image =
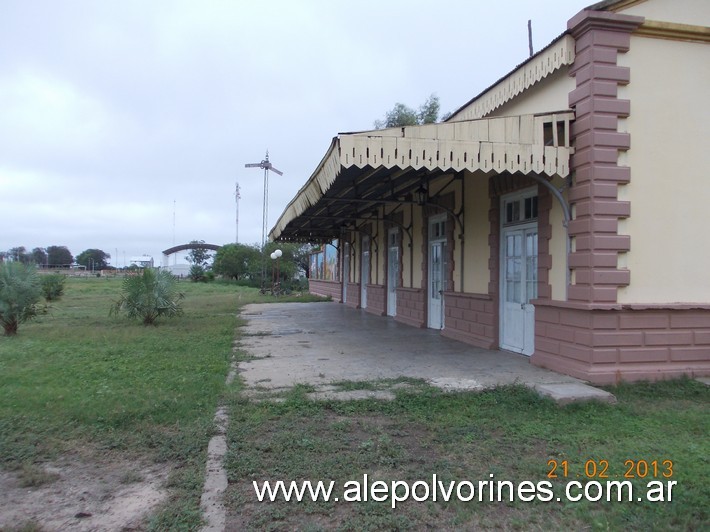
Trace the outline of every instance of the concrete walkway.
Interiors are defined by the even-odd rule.
[[[335,392],[330,383],[341,381],[367,381],[407,377],[423,379],[435,386],[450,390],[480,390],[500,384],[521,383],[529,386],[564,403],[572,400],[597,399],[614,402],[611,394],[585,384],[580,380],[530,365],[528,357],[500,351],[485,350],[443,337],[435,330],[414,328],[400,323],[389,317],[380,317],[336,303],[312,303],[252,304],[245,307],[241,315],[247,322],[240,347],[250,355],[250,360],[241,363],[239,369],[248,387],[269,390],[287,389],[299,383],[317,386],[321,397]],[[379,396],[362,392],[366,396]]]
[[[481,349],[442,337],[437,331],[413,328],[399,323],[390,318],[379,317],[335,303],[248,304],[240,315],[247,320],[239,347],[247,352],[248,358],[230,371],[227,380],[228,385],[239,370],[247,385],[246,393],[258,400],[279,401],[278,394],[298,384],[308,384],[315,390],[308,395],[314,400],[331,398],[344,400],[366,398],[395,399],[394,388],[408,386],[407,382],[389,383],[365,389],[351,389],[333,384],[342,381],[377,381],[407,377],[426,380],[430,384],[448,390],[480,390],[500,384],[521,383],[536,389],[541,394],[551,396],[560,403],[592,399],[615,402],[613,395],[585,384],[577,379],[532,366],[526,356]],[[226,526],[226,507],[222,497],[228,485],[224,461],[227,450],[226,429],[229,420],[225,408],[220,406],[215,416],[217,432],[210,441],[206,466],[206,479],[201,500],[201,505],[205,522],[202,532],[223,532]]]

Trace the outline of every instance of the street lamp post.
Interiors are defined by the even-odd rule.
[[[282,252],[280,249],[276,249],[275,251],[271,253],[270,258],[274,261],[272,264],[272,294],[276,294],[278,296],[280,293],[280,257],[282,256]]]

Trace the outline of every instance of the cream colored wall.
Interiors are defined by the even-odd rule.
[[[567,66],[562,68],[545,78],[515,98],[490,113],[485,117],[495,117],[521,115],[564,110],[569,109],[568,98],[569,92],[575,89],[575,79],[569,76]]]
[[[710,2],[706,0],[649,0],[625,9],[618,12],[627,15],[643,16],[650,20],[670,22],[684,24],[710,26]]]
[[[553,197],[551,210],[549,219],[552,230],[549,245],[549,251],[552,258],[552,264],[549,273],[549,282],[551,286],[551,296],[553,300],[565,301],[567,297],[567,231],[563,224],[564,216],[562,207],[557,199]],[[552,184],[559,189],[564,185],[563,178],[556,177],[553,181]]]
[[[707,91],[710,86],[710,45],[632,36],[630,52],[619,56],[619,64],[631,66],[631,84],[619,89],[619,97],[631,99],[631,116],[620,122],[619,130],[630,132],[631,150],[620,155],[619,164],[631,166],[631,183],[619,188],[619,199],[631,201],[631,217],[619,222],[619,233],[631,235],[631,251],[619,255],[619,267],[627,266],[631,272],[630,286],[618,289],[619,303],[635,303],[710,302],[710,249],[707,232],[710,227],[710,108],[707,101]]]
[[[465,179],[465,205],[464,216],[465,238],[464,266],[465,270],[464,291],[468,293],[488,294],[489,274],[488,264],[490,253],[488,239],[490,224],[488,219],[490,204],[488,193],[488,177],[480,174],[473,175],[466,172]],[[457,272],[454,277],[457,281],[461,278]]]

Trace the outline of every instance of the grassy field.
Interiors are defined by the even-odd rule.
[[[410,390],[400,390],[394,403],[372,400],[311,402],[304,397],[308,387],[298,386],[283,403],[257,403],[241,397],[234,398],[229,435],[230,529],[275,530],[465,530],[488,529],[517,530],[707,530],[710,492],[710,394],[707,387],[693,380],[615,387],[618,405],[589,404],[560,407],[519,385],[480,393],[444,393],[422,384]],[[550,481],[558,501],[510,502],[504,488],[504,502],[454,501],[401,502],[392,510],[390,498],[384,502],[343,502],[347,482],[355,480],[362,484],[367,473],[369,485],[378,480],[390,485],[395,480],[431,482],[433,474],[448,487],[450,482],[489,480],[527,481]],[[341,497],[340,502],[284,502],[258,502],[252,483],[266,481],[335,481],[332,495]],[[634,502],[565,502],[563,487],[565,481],[624,481],[628,469],[633,469]],[[672,492],[672,502],[638,502],[649,480],[678,481]],[[347,389],[372,389],[373,383],[340,383]],[[646,472],[640,461],[658,461],[657,473]],[[549,479],[550,459],[558,462],[557,479]],[[663,467],[663,460],[673,460],[672,475]],[[567,479],[563,478],[562,461],[568,462]],[[425,488],[421,485],[417,496],[424,498]],[[471,492],[464,487],[464,498]]]
[[[443,393],[420,382],[409,381],[392,403],[372,400],[315,402],[305,399],[306,386],[296,386],[282,403],[258,403],[243,396],[239,379],[227,390],[225,378],[239,331],[238,308],[245,303],[276,301],[253,290],[232,285],[183,283],[185,315],[148,328],[128,319],[108,317],[108,308],[120,289],[120,279],[70,279],[65,296],[33,322],[21,325],[17,338],[0,337],[0,468],[21,472],[30,486],[54,481],[33,467],[82,446],[171,465],[170,499],[145,525],[153,530],[197,530],[200,526],[199,498],[202,489],[207,444],[213,432],[212,419],[217,405],[224,402],[230,407],[228,470],[230,485],[227,496],[230,529],[274,530],[519,529],[639,529],[706,530],[710,492],[710,393],[704,385],[687,380],[613,388],[618,405],[585,404],[561,408],[521,387],[508,387],[481,393]],[[470,480],[543,481],[551,471],[550,459],[561,465],[553,482],[557,497],[565,480],[586,481],[585,468],[597,470],[591,481],[623,480],[627,460],[661,463],[656,479],[677,481],[672,502],[413,502],[402,502],[393,510],[388,502],[257,502],[251,481],[278,480],[335,480],[337,489],[349,480],[409,481],[430,480],[434,473],[442,482]],[[369,382],[340,382],[341,389],[374,389],[381,384]],[[663,479],[663,460],[673,460],[673,477]],[[638,494],[654,475],[632,479]],[[564,459],[568,465],[568,479],[561,478]],[[608,462],[607,477],[601,477],[604,461]]]
[[[206,284],[180,283],[180,289],[185,293],[184,316],[160,320],[157,327],[147,327],[123,317],[108,317],[110,303],[118,297],[121,280],[102,278],[70,278],[63,298],[55,302],[35,320],[21,325],[18,336],[13,338],[0,337],[0,467],[33,475],[38,470],[31,465],[41,463],[83,446],[127,456],[135,455],[170,464],[173,472],[169,481],[171,500],[151,522],[154,528],[197,527],[200,521],[199,504],[207,444],[213,432],[212,419],[217,406],[225,394],[225,379],[231,358],[239,305],[253,301],[270,301],[272,297],[259,295],[258,290],[217,283]]]

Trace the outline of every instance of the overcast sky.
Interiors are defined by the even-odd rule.
[[[591,2],[587,0],[426,0],[358,0],[210,1],[136,0],[0,0],[0,250],[66,245],[75,256],[89,247],[109,252],[116,267],[132,256],[149,254],[160,264],[163,249],[197,239],[219,245],[236,241],[235,184],[240,184],[238,237],[243,244],[261,241],[263,171],[243,168],[245,163],[260,162],[268,149],[272,164],[285,175],[270,175],[269,229],[316,167],[337,132],[370,129],[397,101],[416,108],[432,93],[439,95],[442,113],[456,109],[528,57],[527,20],[532,18],[534,47],[538,51],[566,29],[566,21]]]

